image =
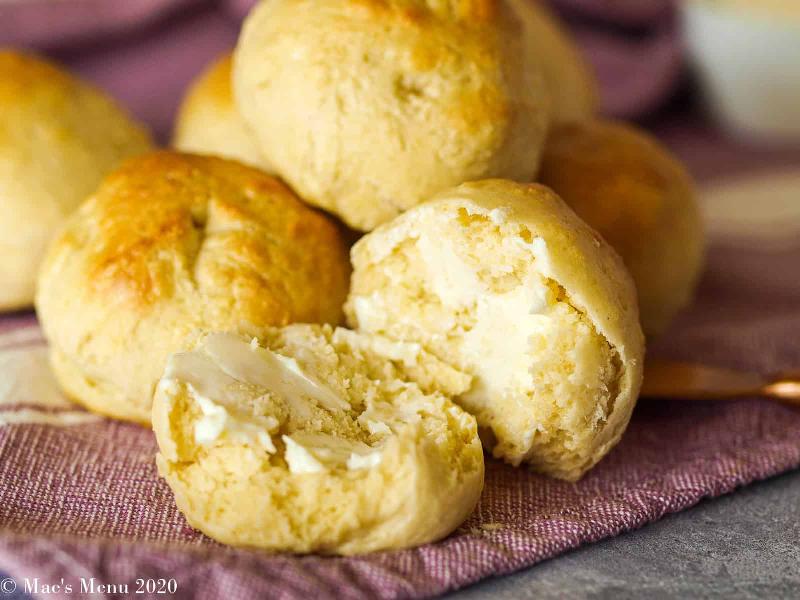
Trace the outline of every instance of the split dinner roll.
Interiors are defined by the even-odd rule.
[[[542,0],[509,0],[519,15],[524,25],[526,48],[532,60],[542,65],[545,83],[549,91],[551,99],[551,121],[553,125],[582,121],[591,117],[598,111],[599,97],[599,85],[589,66],[583,58],[577,45],[559,22],[558,17],[549,10]]]
[[[160,472],[174,492],[177,505],[192,525],[222,543],[284,551],[350,554],[415,546],[445,537],[471,513],[482,491],[484,469],[483,455],[475,420],[441,393],[458,393],[468,388],[471,378],[432,358],[414,344],[398,344],[346,330],[314,325],[295,325],[267,331],[259,340],[224,333],[202,334],[189,351],[171,355],[154,397],[153,423],[160,451],[156,461]]]
[[[215,61],[193,82],[180,106],[173,142],[174,147],[182,151],[218,156],[235,160],[269,171],[269,167],[258,149],[254,138],[242,119],[234,102],[231,83],[231,71],[232,59],[231,54],[226,54]]]
[[[367,232],[439,191],[468,180],[495,176],[527,181],[534,178],[549,119],[549,99],[538,62],[524,51],[522,24],[506,0],[273,0],[259,3],[247,18],[234,55],[234,93],[242,116],[254,132],[263,155],[276,172],[306,200],[340,216],[351,227]]]
[[[47,244],[54,232],[85,197],[95,189],[104,175],[123,159],[147,150],[151,144],[148,133],[133,121],[114,101],[99,90],[43,59],[10,50],[0,49],[0,216],[0,311],[27,307],[33,303],[36,274]]]
[[[650,135],[630,125],[598,120],[556,128],[549,137],[539,180],[556,191],[578,215],[599,232],[622,257],[637,286],[642,326],[647,335],[654,336],[666,329],[678,311],[690,303],[703,266],[704,240],[702,221],[691,178],[679,161]]]
[[[350,324],[362,331],[420,344],[427,350],[475,377],[474,386],[456,400],[476,417],[488,449],[515,466],[524,462],[549,475],[574,481],[597,462],[618,442],[631,416],[641,382],[644,347],[633,284],[617,253],[546,187],[486,179],[443,192],[362,238],[352,249],[353,277],[346,309]]]
[[[112,417],[149,424],[152,394],[168,356],[177,350],[189,332],[205,328],[251,331],[252,327],[295,322],[339,322],[349,274],[346,249],[335,224],[305,205],[283,184],[260,171],[232,161],[162,151],[132,159],[108,176],[94,195],[81,206],[51,244],[40,272],[36,306],[47,339],[54,373],[65,393],[90,409]]]

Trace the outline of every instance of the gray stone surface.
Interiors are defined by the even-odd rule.
[[[717,598],[800,599],[800,472],[795,472],[744,488],[728,496],[706,501],[687,511],[673,515],[639,530],[582,548],[510,576],[488,580],[450,596],[455,600],[512,600],[564,598],[575,599],[608,599],[645,598],[652,600],[671,598]]]

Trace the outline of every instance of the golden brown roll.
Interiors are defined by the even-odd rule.
[[[232,57],[229,52],[213,62],[192,84],[180,107],[173,140],[173,145],[181,151],[212,155],[238,160],[243,163],[270,171],[269,167],[257,148],[253,135],[247,128],[234,103],[231,82]]]
[[[234,93],[242,115],[254,133],[265,159],[304,199],[340,216],[352,228],[368,231],[441,190],[464,181],[492,176],[530,181],[536,172],[549,118],[549,98],[536,57],[525,53],[521,21],[505,0],[274,0],[257,5],[246,21],[236,49],[234,63]]]
[[[683,166],[669,151],[648,134],[627,124],[599,120],[557,128],[550,134],[539,180],[553,189],[589,224],[601,233],[622,257],[637,286],[643,330],[649,335],[656,335],[665,329],[679,310],[690,302],[703,265],[704,234],[692,180]]]
[[[132,120],[114,101],[99,90],[43,59],[11,50],[0,50],[0,311],[25,307],[33,303],[36,273],[47,243],[55,230],[88,194],[92,192],[105,174],[124,158],[146,151],[151,145],[148,133]]]
[[[94,411],[118,418],[149,424],[153,388],[170,353],[177,351],[186,335],[199,328],[247,332],[262,325],[281,325],[296,321],[337,323],[341,316],[341,306],[347,290],[349,268],[347,252],[336,226],[322,215],[304,205],[286,186],[261,171],[229,160],[158,151],[127,162],[106,178],[98,190],[75,212],[49,248],[40,272],[36,306],[50,348],[51,360],[58,381],[67,394]]]
[[[416,343],[474,378],[473,387],[455,400],[476,418],[489,450],[512,464],[528,463],[541,472],[569,480],[577,479],[617,444],[630,418],[641,383],[644,348],[633,283],[616,253],[548,188],[497,179],[465,184],[440,194],[363,237],[352,249],[353,275],[346,310],[349,322],[360,331],[383,335],[399,341]]]
[[[415,347],[342,329],[302,324],[267,330],[259,339],[220,333],[202,334],[189,350],[170,356],[154,398],[153,423],[160,450],[157,460],[159,471],[175,493],[176,503],[191,524],[222,543],[282,551],[348,554],[407,547],[434,541],[452,532],[472,511],[481,493],[484,472],[483,455],[475,420],[440,392],[457,393],[469,387],[470,378]],[[427,385],[411,382],[429,378]]]
[[[551,98],[551,120],[553,125],[586,120],[597,113],[599,100],[599,86],[591,69],[582,56],[580,50],[554,14],[546,7],[542,0],[509,0],[520,16],[524,25],[527,52],[532,56],[532,60],[541,64],[545,81]]]

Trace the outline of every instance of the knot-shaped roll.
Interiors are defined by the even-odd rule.
[[[67,394],[93,410],[115,417],[149,424],[153,390],[167,360],[191,330],[208,328],[248,331],[255,327],[296,322],[339,322],[348,283],[347,251],[336,225],[300,201],[284,184],[260,171],[233,161],[158,151],[129,161],[105,179],[99,189],[78,209],[51,244],[40,273],[36,307],[50,347],[51,361],[58,381]]]

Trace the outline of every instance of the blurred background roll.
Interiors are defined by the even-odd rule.
[[[0,311],[30,306],[33,302],[36,273],[47,243],[54,231],[121,159],[143,152],[150,147],[150,139],[145,129],[130,119],[124,110],[97,88],[69,74],[56,65],[35,56],[9,50],[0,50],[0,200]]]
[[[239,114],[234,102],[231,84],[231,74],[232,58],[230,53],[226,53],[210,64],[192,84],[181,104],[176,121],[173,144],[179,150],[203,154],[215,155],[236,160],[269,171],[267,163],[258,149],[254,138]]]
[[[650,336],[664,331],[678,311],[691,301],[703,264],[704,235],[693,183],[684,166],[650,135],[632,126],[618,122],[594,120],[558,127],[551,131],[544,153],[540,181],[554,190],[589,224],[597,230],[621,256],[632,275],[637,288],[643,329]]]
[[[525,35],[526,51],[532,60],[542,65],[543,73],[551,100],[551,122],[557,124],[584,120],[595,114],[599,106],[599,88],[594,75],[573,38],[543,1],[538,0],[508,0],[523,21]]]

